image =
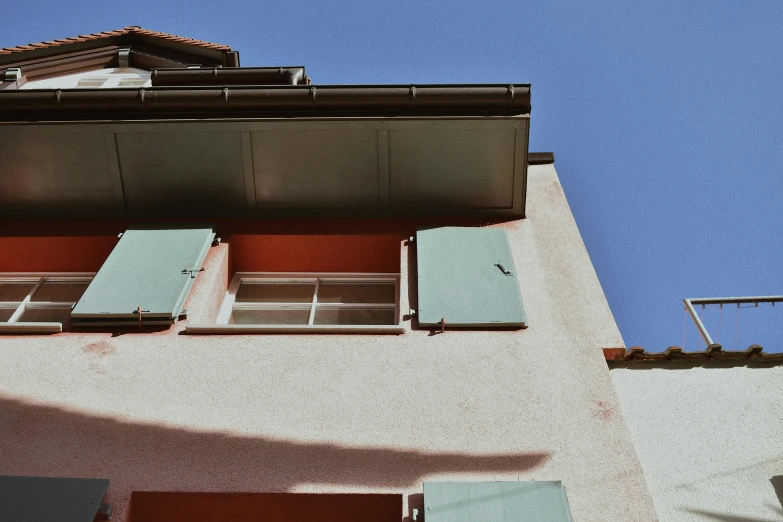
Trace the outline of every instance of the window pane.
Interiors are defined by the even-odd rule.
[[[294,303],[311,303],[312,301],[315,289],[315,283],[242,283],[239,288],[236,295],[236,302],[265,302]]]
[[[13,314],[15,311],[15,309],[0,309],[0,322],[7,322]]]
[[[307,325],[309,321],[310,309],[296,310],[250,310],[234,309],[228,321],[229,324],[247,324],[270,325]]]
[[[395,324],[395,310],[391,309],[338,309],[318,308],[317,306],[314,319],[314,324],[319,325],[388,325]]]
[[[20,282],[9,283],[5,282],[0,284],[0,301],[23,301],[35,285],[34,283]]]
[[[66,323],[70,322],[70,308],[42,309],[26,308],[23,312],[18,320],[20,322],[59,322]]]
[[[37,302],[77,302],[85,291],[89,285],[89,282],[50,282],[48,281],[43,283],[33,295],[30,301]]]
[[[322,282],[319,287],[318,298],[318,303],[382,303],[395,304],[395,282],[381,283],[376,282],[368,283],[326,283]]]

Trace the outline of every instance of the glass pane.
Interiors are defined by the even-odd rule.
[[[236,295],[236,302],[265,302],[294,303],[311,303],[312,301],[315,289],[315,283],[242,283],[239,288]]]
[[[74,303],[78,301],[88,286],[90,282],[50,282],[48,281],[43,283],[33,295],[31,299],[32,302],[69,302]]]
[[[309,321],[310,309],[298,310],[250,310],[234,309],[228,321],[229,324],[244,324],[267,325],[307,325]]]
[[[70,308],[42,309],[26,308],[18,319],[19,322],[53,322],[70,323]]]
[[[390,325],[395,324],[395,310],[391,309],[338,309],[320,308],[316,307],[314,322],[315,325]]]
[[[15,309],[0,309],[0,322],[7,322],[13,314],[15,311]]]
[[[17,283],[2,282],[0,285],[0,301],[16,301],[18,302],[23,301],[35,285],[34,283],[21,282]]]
[[[377,282],[359,283],[326,283],[322,282],[319,287],[318,298],[318,302],[323,303],[382,303],[395,304],[395,282],[381,283]]]

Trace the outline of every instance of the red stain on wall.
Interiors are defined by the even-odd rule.
[[[55,237],[40,236],[36,237],[0,237],[0,272],[97,272],[100,268],[118,241],[118,237],[106,236],[99,236]]]
[[[396,273],[400,271],[401,238],[397,235],[232,235],[229,240],[232,272],[357,272]]]
[[[196,493],[174,492],[132,492],[124,522],[169,522],[177,520],[192,522],[269,522],[273,521],[288,522],[310,522],[316,520],[320,522],[399,522],[402,516],[402,495],[394,494],[305,494],[283,493]]]

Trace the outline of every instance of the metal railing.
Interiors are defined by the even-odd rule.
[[[773,304],[783,302],[783,296],[751,296],[747,297],[706,298],[698,298],[682,299],[686,310],[691,317],[697,328],[702,338],[708,346],[715,344],[713,340],[696,311],[693,305],[714,305],[735,304],[739,307],[742,304],[755,304],[757,307],[759,303],[771,303]]]

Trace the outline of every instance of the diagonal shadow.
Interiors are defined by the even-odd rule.
[[[769,519],[751,518],[740,516],[707,511],[688,509],[686,511],[704,518],[721,522],[779,522],[781,518]]]
[[[85,477],[105,477],[111,480],[109,497],[120,510],[133,490],[181,491],[238,491],[287,492],[303,484],[322,484],[357,489],[401,489],[416,486],[424,475],[453,472],[468,473],[493,473],[524,472],[542,465],[548,458],[548,453],[525,453],[486,455],[474,455],[458,453],[435,453],[389,448],[349,447],[323,443],[310,443],[210,432],[199,432],[150,424],[128,423],[47,406],[0,398],[0,465],[0,474]]]
[[[782,508],[783,508],[783,475],[777,475],[770,478],[770,482],[773,487],[779,502]],[[780,514],[783,514],[783,509],[782,509]]]

